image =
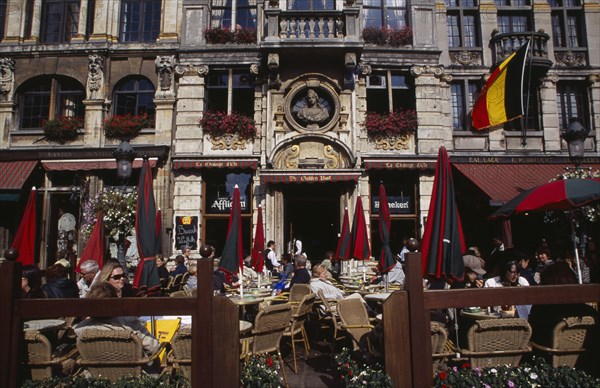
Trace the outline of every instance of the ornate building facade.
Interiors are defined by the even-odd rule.
[[[244,246],[250,250],[259,205],[263,209],[266,238],[285,247],[291,239],[300,238],[310,259],[320,260],[326,250],[334,250],[346,206],[351,218],[358,197],[362,199],[375,257],[379,248],[377,214],[379,182],[385,183],[392,214],[392,245],[399,250],[403,236],[421,236],[427,215],[438,148],[444,145],[450,152],[467,242],[486,245],[499,228],[485,219],[495,208],[523,190],[548,181],[570,164],[566,146],[560,135],[574,118],[589,130],[583,165],[597,170],[600,162],[600,3],[596,0],[448,0],[444,1],[320,0],[0,0],[0,206],[0,250],[9,246],[31,186],[38,186],[40,262],[53,263],[55,250],[66,247],[80,254],[84,204],[102,189],[136,184],[142,155],[149,157],[154,168],[156,202],[163,211],[164,252],[169,255],[185,244],[211,243],[219,251],[225,241],[232,188],[236,183],[242,191]],[[482,132],[471,129],[469,112],[490,71],[529,39],[533,41],[525,79],[526,117]],[[130,182],[118,182],[112,152],[121,139],[118,135],[107,136],[104,123],[109,116],[143,115],[146,125],[135,136],[125,135],[138,154]],[[83,119],[73,139],[53,139],[43,130],[51,120],[72,122],[64,118]],[[58,227],[63,214],[72,214],[77,224],[69,232]]]

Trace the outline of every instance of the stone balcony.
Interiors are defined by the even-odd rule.
[[[511,33],[495,34],[492,38],[492,54],[494,59],[494,63],[498,65],[521,47],[528,39],[532,38],[532,44],[529,51],[528,60],[530,60],[534,70],[545,73],[552,65],[552,61],[548,56],[548,45],[549,35],[543,32],[523,32],[521,33]]]

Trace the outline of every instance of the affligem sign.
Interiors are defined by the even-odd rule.
[[[391,214],[413,214],[412,199],[410,196],[387,196],[389,210]],[[379,200],[379,196],[372,196],[372,200],[371,213],[378,213],[380,201]]]

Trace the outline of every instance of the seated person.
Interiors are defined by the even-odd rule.
[[[244,260],[243,274],[243,278],[247,281],[251,281],[258,278],[258,274],[257,273],[252,266],[252,256],[248,255]]]
[[[159,341],[151,334],[137,317],[88,317],[74,327],[75,332],[79,337],[86,329],[113,330],[119,330],[128,329],[133,331],[142,341],[144,351],[146,355],[154,354],[160,347]],[[119,290],[107,282],[102,282],[92,286],[86,298],[114,298],[119,297]]]
[[[187,281],[183,286],[183,290],[190,291],[197,288],[198,283],[197,276],[197,265],[195,264],[190,264],[188,271],[189,275]]]
[[[294,274],[290,282],[289,289],[295,284],[309,284],[311,281],[311,276],[306,267],[307,258],[303,255],[297,253],[294,257],[295,265],[295,269]]]
[[[366,306],[368,312],[372,312],[363,297],[359,294],[355,293],[348,295],[330,283],[327,277],[328,272],[325,266],[320,264],[313,267],[312,274],[312,278],[310,282],[311,291],[317,294],[319,290],[322,290],[325,298],[330,299],[336,299],[336,300],[353,298],[360,299]]]
[[[92,288],[95,284],[104,283],[108,283],[117,289],[119,297],[130,297],[135,295],[123,268],[116,259],[111,259],[106,262],[92,284]]]
[[[174,270],[168,274],[174,277],[179,274],[185,274],[188,270],[185,264],[185,257],[182,255],[176,255],[175,260],[176,266]]]
[[[43,298],[44,294],[41,288],[42,282],[42,273],[40,269],[35,265],[26,265],[22,267],[21,294],[21,298],[25,299],[36,298]]]
[[[155,257],[156,261],[156,265],[158,270],[160,282],[161,282],[161,286],[164,287],[167,285],[169,276],[169,272],[166,266],[166,262],[163,254],[157,254]]]
[[[79,289],[74,281],[68,278],[68,271],[62,264],[54,264],[46,269],[45,273],[46,283],[41,287],[47,298],[79,298]]]
[[[282,278],[290,279],[293,275],[294,271],[294,265],[291,261],[291,255],[287,253],[285,253],[281,255],[282,267],[283,267]]]
[[[552,332],[555,326],[563,319],[569,317],[593,316],[596,320],[596,327],[600,321],[598,312],[590,305],[583,303],[577,303],[575,304],[550,304],[536,305],[532,306],[528,320],[532,328],[532,334],[531,341],[543,346],[551,347],[552,343]],[[557,261],[552,264],[546,266],[540,274],[541,285],[553,285],[578,284],[577,278],[575,274],[566,262],[561,261]]]
[[[529,286],[528,281],[523,277],[519,276],[518,266],[516,261],[510,261],[505,264],[504,268],[500,275],[486,280],[483,287],[501,287],[524,286]],[[516,308],[517,316],[521,318],[527,319],[532,305],[517,305]],[[500,305],[493,308],[497,312],[501,310]],[[502,309],[506,309],[508,306],[502,306]]]
[[[85,260],[79,265],[79,269],[81,273],[81,277],[77,284],[79,291],[79,298],[85,298],[96,276],[100,272],[99,266],[97,262],[93,260]]]
[[[482,276],[486,274],[486,272],[483,268],[482,264],[483,260],[473,255],[464,255],[463,260],[465,269],[463,282],[459,282],[455,281],[450,288],[453,289],[476,288],[482,288],[484,285],[482,278]]]

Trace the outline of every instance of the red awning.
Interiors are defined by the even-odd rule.
[[[255,159],[224,159],[213,159],[191,160],[177,160],[173,161],[173,170],[184,169],[193,169],[216,168],[234,168],[247,169],[245,168],[256,170],[258,166],[258,161]]]
[[[452,163],[457,169],[476,184],[485,194],[489,196],[491,201],[500,204],[510,200],[522,192],[529,189],[542,184],[547,183],[561,173],[565,171],[565,167],[572,166],[564,164],[482,164]]]
[[[97,160],[81,159],[83,160],[48,160],[42,161],[43,168],[47,171],[85,171],[106,169],[111,170],[116,169],[116,160],[105,159]],[[141,158],[136,158],[133,163],[133,168],[141,168],[143,159]],[[157,158],[150,158],[149,161],[151,168],[155,167],[157,162]]]
[[[0,162],[0,190],[17,190],[21,189],[36,165],[39,161],[6,161],[4,162]]]
[[[260,175],[261,184],[268,183],[328,183],[344,181],[358,181],[358,179],[362,174],[361,172],[351,171],[329,171],[325,170],[311,171],[300,171],[296,170],[288,171],[280,171],[262,171]]]

